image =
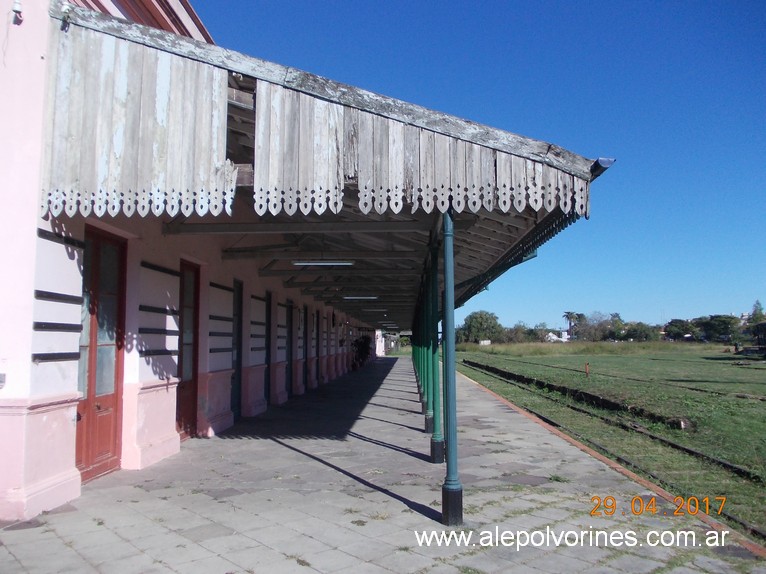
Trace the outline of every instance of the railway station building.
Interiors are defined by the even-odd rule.
[[[178,452],[187,438],[212,436],[231,427],[239,417],[252,417],[360,367],[382,346],[381,333],[413,330],[415,370],[431,416],[432,447],[439,451],[441,379],[447,388],[454,361],[445,348],[445,377],[439,374],[436,331],[441,321],[448,342],[454,310],[504,272],[534,255],[540,245],[588,213],[590,185],[611,163],[589,159],[553,145],[430,110],[216,46],[187,0],[24,1],[2,33],[5,63],[0,69],[2,132],[0,139],[1,234],[6,275],[0,286],[2,325],[0,332],[0,520],[27,519],[79,496],[82,483],[116,469],[142,469]],[[449,420],[443,421],[449,459]]]

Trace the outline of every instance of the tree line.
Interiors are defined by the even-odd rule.
[[[744,344],[754,340],[759,325],[766,321],[762,304],[757,299],[748,318],[744,321],[738,317],[730,315],[710,315],[688,320],[682,319],[673,319],[664,325],[653,325],[638,321],[624,321],[619,313],[606,314],[597,312],[588,315],[572,311],[565,312],[561,317],[567,322],[569,339],[585,341],[655,341],[660,339],[690,341],[726,342]],[[468,315],[463,324],[456,329],[456,342],[479,342],[487,339],[494,343],[517,343],[546,341],[550,332],[555,331],[542,322],[531,327],[520,321],[511,327],[505,327],[501,325],[496,314],[485,311],[477,311]]]

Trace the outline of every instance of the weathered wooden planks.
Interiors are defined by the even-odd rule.
[[[312,211],[321,214],[328,208],[336,213],[342,206],[342,189],[347,186],[358,188],[359,210],[366,214],[372,211],[382,214],[389,210],[399,214],[405,203],[409,203],[413,212],[421,209],[429,213],[435,208],[444,213],[451,205],[457,212],[501,209],[506,214],[512,207],[521,212],[529,206],[535,210],[571,209],[572,176],[548,165],[378,115],[333,103],[261,80],[256,85],[255,131],[256,137],[254,195],[256,210],[260,215],[268,211],[274,215],[284,210],[292,216],[298,203],[304,215]],[[582,198],[577,213],[587,207],[587,185],[581,186]]]
[[[366,112],[359,112],[358,145],[356,150],[349,149],[348,153],[358,153],[357,163],[358,169],[359,208],[365,213],[368,213],[372,207],[373,181],[373,140],[374,136],[373,125],[373,115]]]
[[[343,206],[344,172],[343,168],[345,151],[344,146],[344,107],[331,102],[328,106],[328,139],[329,143],[328,154],[328,173],[327,188],[329,195],[329,208],[334,213],[339,213]]]
[[[104,215],[195,214],[230,212],[236,177],[226,158],[227,70],[114,35],[75,26],[51,38],[56,98],[49,101],[51,138],[46,150],[48,171],[44,180],[43,212]],[[402,116],[342,104],[343,98],[325,99],[274,81],[257,80],[255,88],[253,181],[255,210],[258,214],[339,212],[343,207],[345,188],[357,188],[361,212],[399,213],[407,203],[412,212],[453,209],[462,211],[525,209],[588,213],[588,179],[577,177],[545,160],[512,153],[411,123]]]
[[[49,134],[43,183],[43,212],[90,215],[147,214],[177,213],[179,209],[185,214],[230,211],[235,175],[225,158],[227,93],[227,72],[219,68],[87,29],[73,27],[66,33],[59,32],[51,47],[56,64],[53,76],[55,97],[48,101]]]
[[[262,215],[267,211],[275,215],[284,209],[290,216],[299,208],[304,215],[312,211],[322,214],[328,208],[336,214],[343,206],[344,175],[347,171],[356,172],[356,166],[345,163],[345,140],[350,137],[352,149],[356,128],[353,115],[346,124],[342,106],[318,99],[266,82],[257,82],[255,109],[254,195],[256,212]]]
[[[285,195],[284,200],[284,207],[287,214],[292,215],[298,210],[298,198],[299,180],[294,177],[299,171],[299,160],[300,106],[299,93],[292,91],[287,91],[284,95],[283,107],[284,113],[282,128],[285,153],[282,164],[282,178]]]
[[[508,132],[346,85],[296,69],[251,57],[216,46],[188,39],[152,28],[131,24],[85,9],[75,8],[69,10],[68,17],[70,28],[83,27],[218,67],[272,83],[348,107],[369,112],[410,125],[440,133],[545,164],[590,182],[593,161],[552,144]],[[59,21],[63,18],[61,0],[52,4],[50,15]]]

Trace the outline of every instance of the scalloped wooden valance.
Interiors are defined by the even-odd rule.
[[[451,206],[457,212],[546,210],[588,215],[589,181],[560,158],[566,150],[330,82],[297,89],[259,78],[255,81],[253,183],[254,209],[258,215],[340,212],[347,194],[354,194],[360,212],[445,211]],[[47,146],[43,173],[41,208],[43,215],[182,215],[230,214],[238,172],[226,158],[228,91],[228,69],[164,49],[78,26],[52,34]],[[319,94],[319,89],[333,90],[333,100]],[[304,74],[299,83],[317,79]]]
[[[398,213],[407,205],[414,214],[420,208],[428,213],[436,209],[444,213],[450,205],[456,212],[481,210],[522,211],[529,205],[534,211],[559,209],[568,214],[573,208],[579,216],[588,214],[588,182],[549,165],[347,106],[331,102],[265,81],[257,81],[255,102],[254,204],[257,214],[323,213],[327,209],[337,214],[343,205],[344,193],[354,190],[358,196],[358,208],[365,214],[373,210],[381,214],[389,210]]]
[[[48,142],[43,173],[42,214],[91,215],[178,215],[231,213],[236,181],[236,169],[226,158],[227,100],[228,75],[226,70],[73,25],[66,33],[58,32],[50,53],[56,65],[51,65],[50,91],[48,99]]]

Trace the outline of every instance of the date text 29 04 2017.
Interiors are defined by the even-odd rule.
[[[726,502],[726,496],[704,497],[700,498],[695,496],[685,497],[678,496],[673,499],[675,509],[669,514],[674,516],[695,515],[702,513],[709,515],[713,513],[721,516]],[[658,510],[655,496],[650,497],[634,496],[627,507],[621,511],[622,515],[642,515],[646,513],[668,515],[669,511]],[[619,511],[616,499],[611,496],[602,497],[594,496],[590,500],[594,505],[590,512],[590,516],[612,516]]]

